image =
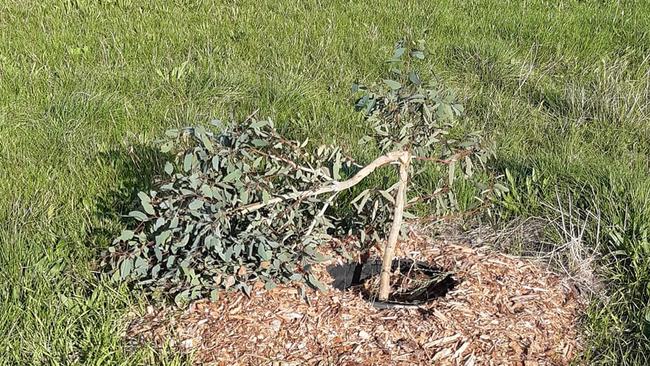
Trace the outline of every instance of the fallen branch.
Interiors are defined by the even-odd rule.
[[[388,164],[398,163],[402,164],[405,159],[410,161],[410,154],[406,151],[394,151],[380,157],[360,170],[350,179],[343,181],[333,181],[322,187],[316,189],[296,192],[280,195],[270,199],[265,202],[258,202],[239,207],[230,212],[236,213],[239,212],[244,214],[256,211],[265,207],[289,200],[303,199],[328,193],[338,192],[349,189],[359,183],[365,178],[377,169]]]

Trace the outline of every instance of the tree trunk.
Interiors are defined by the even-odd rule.
[[[406,196],[408,180],[408,174],[410,162],[410,153],[404,152],[405,154],[400,157],[399,176],[399,184],[397,194],[395,201],[395,207],[394,216],[391,229],[388,240],[384,248],[381,273],[380,277],[379,300],[383,301],[387,300],[390,290],[390,277],[393,258],[402,223],[403,213],[406,200]]]

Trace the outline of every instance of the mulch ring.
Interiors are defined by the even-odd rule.
[[[131,342],[147,342],[159,346],[169,341],[180,352],[192,352],[196,364],[235,365],[301,365],[305,364],[368,365],[566,365],[581,351],[576,325],[584,305],[572,286],[532,261],[497,253],[487,248],[474,248],[442,242],[434,243],[415,237],[401,243],[399,255],[416,260],[425,260],[454,272],[458,284],[444,296],[416,308],[395,308],[379,310],[363,299],[359,292],[330,289],[325,292],[308,290],[303,297],[298,287],[283,286],[267,291],[257,286],[250,297],[238,292],[223,293],[218,302],[201,301],[193,303],[186,310],[164,309],[156,311],[150,308],[147,314],[133,321],[126,334]],[[330,249],[326,253],[334,258],[314,268],[322,282],[331,283],[332,279],[324,268],[328,265],[347,261]]]

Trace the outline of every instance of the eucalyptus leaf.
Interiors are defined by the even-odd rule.
[[[167,174],[170,175],[173,173],[173,166],[170,162],[166,162],[165,165],[164,169]]]
[[[121,235],[117,238],[121,241],[126,241],[131,240],[134,236],[134,232],[131,230],[122,230]]]
[[[327,287],[320,282],[313,274],[309,274],[307,278],[310,285],[317,289],[321,291],[327,291]]]
[[[149,217],[145,214],[139,211],[133,211],[129,212],[128,216],[134,218],[139,221],[146,221],[148,218]]]
[[[126,279],[130,275],[133,268],[133,259],[129,257],[123,259],[120,265],[120,277],[122,280]]]
[[[401,89],[402,84],[394,80],[389,79],[385,79],[384,82],[387,86],[393,90]]]

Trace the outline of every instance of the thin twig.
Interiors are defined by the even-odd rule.
[[[291,166],[292,168],[320,176],[324,178],[329,181],[333,181],[332,177],[327,176],[321,171],[306,167],[298,164],[288,159],[272,154],[253,148],[251,148],[251,152],[252,151],[258,154],[278,161],[283,162]]]
[[[467,150],[463,150],[451,156],[450,158],[446,159],[442,159],[427,157],[422,157],[414,156],[413,159],[421,161],[430,161],[438,163],[447,165],[455,162],[463,158],[472,154],[472,150],[468,149]]]
[[[247,116],[242,124],[242,125],[246,125],[259,111],[259,107],[258,109],[254,110],[251,114]]]
[[[339,192],[336,192],[330,196],[324,204],[320,211],[314,217],[308,229],[304,235],[306,237],[308,237],[311,233],[315,227],[318,219],[323,216],[325,212]]]

